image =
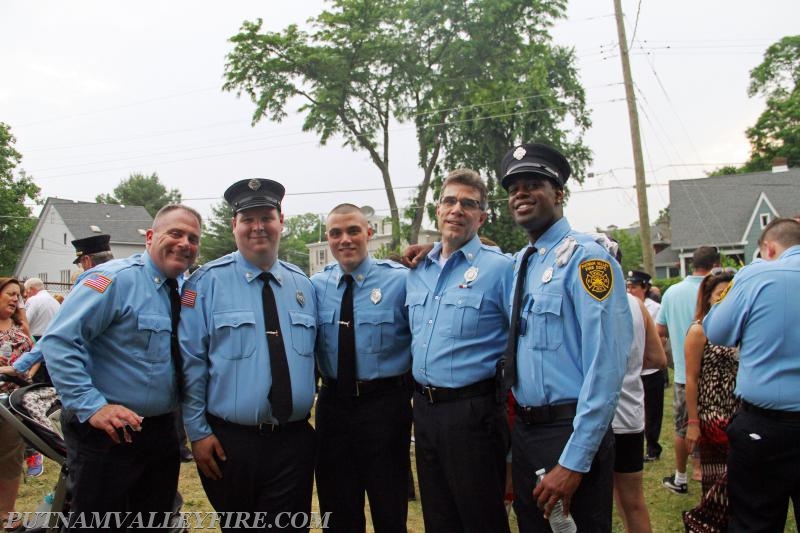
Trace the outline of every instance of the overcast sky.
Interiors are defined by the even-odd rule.
[[[264,19],[264,27],[277,31],[292,23],[302,24],[326,5],[320,0],[203,2],[194,0],[80,1],[3,0],[0,4],[0,120],[10,125],[23,158],[22,166],[42,189],[41,195],[93,202],[98,193],[108,193],[132,172],[157,173],[166,187],[179,189],[187,202],[208,216],[228,185],[241,178],[264,177],[280,180],[288,189],[283,211],[289,216],[307,212],[324,213],[341,201],[373,206],[379,213],[389,213],[380,175],[364,152],[353,152],[334,141],[321,148],[314,136],[300,132],[301,117],[294,113],[281,123],[262,122],[251,128],[252,103],[220,90],[229,39],[245,20]],[[761,98],[747,98],[748,75],[771,43],[798,31],[800,4],[797,0],[769,0],[760,3],[744,0],[623,0],[645,151],[651,220],[669,202],[667,181],[704,177],[704,172],[725,164],[742,164],[749,157],[745,132],[765,107]],[[594,153],[593,174],[581,187],[574,184],[566,214],[573,226],[584,231],[613,224],[624,227],[637,221],[632,157],[612,0],[573,0],[567,18],[552,30],[557,43],[574,47],[594,124],[584,139]],[[400,125],[392,133],[391,170],[399,203],[410,203],[412,188],[419,180],[413,129]]]

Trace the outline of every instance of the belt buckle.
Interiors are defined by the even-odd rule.
[[[277,428],[279,428],[278,424],[274,424],[269,422],[261,422],[263,423],[259,423],[257,427],[259,434],[264,434],[265,430],[269,429],[269,432],[273,432],[277,430]]]

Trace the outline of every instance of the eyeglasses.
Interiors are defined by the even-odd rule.
[[[459,199],[453,196],[447,196],[440,198],[439,203],[444,206],[451,208],[460,203],[463,209],[471,211],[477,210],[481,209],[481,205],[479,201],[471,198],[463,198]]]
[[[719,275],[723,273],[728,273],[735,274],[737,271],[737,269],[732,267],[713,267],[709,273],[709,275],[713,275],[715,276]]]

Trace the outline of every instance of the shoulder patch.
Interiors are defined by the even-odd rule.
[[[583,287],[592,297],[601,302],[608,297],[613,287],[613,274],[611,266],[609,262],[595,259],[581,262],[579,266],[579,273]]]
[[[181,306],[193,308],[195,305],[197,295],[196,291],[194,291],[189,289],[185,289],[181,298]]]
[[[97,275],[96,277],[92,278],[85,279],[83,282],[84,285],[100,293],[104,293],[111,284],[113,280],[103,275]]]

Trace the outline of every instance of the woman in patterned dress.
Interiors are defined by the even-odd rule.
[[[682,515],[687,532],[727,532],[728,513],[727,474],[726,465],[730,447],[725,430],[739,403],[734,395],[735,381],[738,368],[738,349],[709,344],[702,328],[702,320],[733,279],[733,270],[714,269],[704,279],[699,287],[695,318],[687,333],[685,342],[686,376],[686,402],[688,417],[686,441],[690,454],[697,445],[701,456],[702,480],[702,498],[699,505]]]
[[[22,439],[14,428],[4,420],[0,420],[0,527],[10,530],[20,525],[20,521],[9,523],[9,514],[13,512],[19,488],[22,466],[24,447]],[[29,351],[33,345],[32,339],[25,333],[20,315],[19,304],[21,297],[21,285],[16,279],[0,277],[0,346],[9,345],[11,353],[8,358],[0,354],[0,365],[7,366],[23,353]]]

